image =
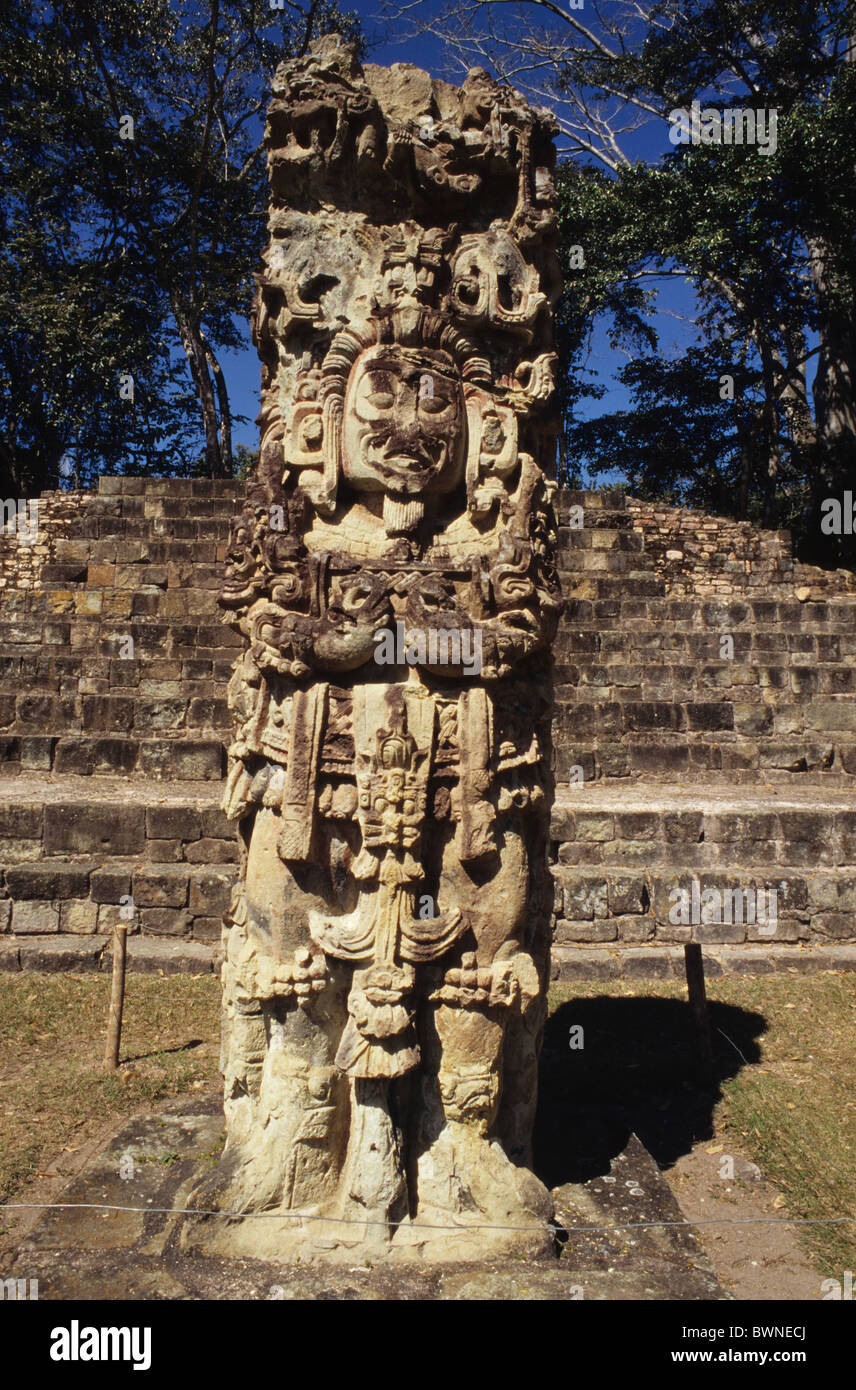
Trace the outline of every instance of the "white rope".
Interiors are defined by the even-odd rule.
[[[790,1225],[817,1225],[856,1224],[856,1217],[839,1216],[834,1218],[811,1219],[782,1217],[747,1218],[713,1218],[696,1220],[660,1220],[620,1223],[609,1225],[565,1225],[555,1222],[542,1226],[509,1226],[480,1223],[449,1225],[411,1224],[414,1231],[442,1231],[464,1234],[474,1230],[510,1231],[520,1233],[539,1232],[552,1229],[558,1232],[593,1232],[644,1229],[655,1227],[695,1227],[709,1225],[785,1224]],[[126,1206],[103,1203],[6,1203],[0,1206],[0,1211],[16,1209],[65,1210],[98,1210],[145,1214],[149,1213],[232,1218],[264,1218],[280,1220],[310,1221],[361,1226],[400,1227],[411,1226],[410,1221],[383,1221],[366,1218],[333,1217],[315,1213],[285,1212],[248,1212],[216,1210]]]

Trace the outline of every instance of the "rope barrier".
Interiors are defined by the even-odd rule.
[[[534,1232],[543,1233],[546,1228],[561,1232],[595,1232],[642,1229],[658,1227],[695,1227],[709,1225],[742,1225],[765,1224],[814,1225],[856,1224],[856,1217],[840,1216],[816,1219],[779,1217],[747,1218],[708,1218],[697,1220],[661,1220],[619,1223],[608,1225],[564,1225],[553,1221],[546,1226],[508,1226],[474,1222],[470,1224],[445,1225],[413,1224],[414,1231],[442,1231],[465,1234],[475,1230],[510,1231],[518,1233]],[[98,1210],[146,1214],[156,1214],[309,1221],[361,1226],[371,1225],[385,1228],[411,1226],[410,1221],[383,1221],[366,1218],[333,1217],[315,1213],[289,1212],[252,1212],[156,1207],[139,1207],[102,1203],[6,1203],[0,1206],[0,1211],[16,1209],[65,1210]]]

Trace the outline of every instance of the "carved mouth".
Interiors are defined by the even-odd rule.
[[[443,442],[439,440],[430,442],[426,440],[402,445],[401,441],[394,440],[388,442],[383,452],[381,463],[384,468],[415,473],[426,473],[432,471],[442,462],[443,450]]]
[[[391,468],[417,472],[427,471],[436,466],[437,460],[429,456],[423,455],[394,454],[385,456],[383,461],[386,466]]]

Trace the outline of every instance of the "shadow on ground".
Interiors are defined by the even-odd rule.
[[[122,1058],[122,1065],[126,1067],[144,1061],[161,1056],[193,1052],[195,1049],[206,1046],[207,1039],[195,1038],[169,1047],[157,1048],[148,1052]]]
[[[714,1082],[704,1087],[698,1081],[696,1048],[689,1005],[685,1001],[662,998],[621,998],[607,996],[572,1000],[560,1005],[548,1019],[540,1065],[539,1097],[534,1140],[535,1170],[548,1187],[585,1181],[609,1171],[610,1162],[623,1150],[634,1132],[661,1168],[667,1168],[699,1141],[713,1136],[712,1113],[721,1095],[721,1083],[761,1057],[757,1039],[767,1028],[762,1016],[731,1005],[710,1001],[709,1008],[714,1048]],[[571,1029],[582,1027],[583,1048],[570,1047]]]

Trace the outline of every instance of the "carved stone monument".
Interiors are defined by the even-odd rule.
[[[266,1214],[264,1218],[195,1217],[184,1238],[223,1253],[353,1259],[354,1252],[462,1260],[487,1250],[550,1248],[551,1196],[528,1169],[548,969],[552,890],[547,864],[550,773],[550,647],[560,610],[548,468],[554,460],[552,309],[559,287],[554,245],[552,118],[476,69],[458,89],[407,65],[362,68],[343,42],[328,38],[277,71],[268,120],[270,237],[256,301],[255,337],[263,364],[260,462],[230,548],[222,602],[247,642],[229,687],[236,725],[224,806],[241,831],[242,874],[223,933],[223,1059],[227,1144],[221,1161],[191,1199],[198,1210]]]

